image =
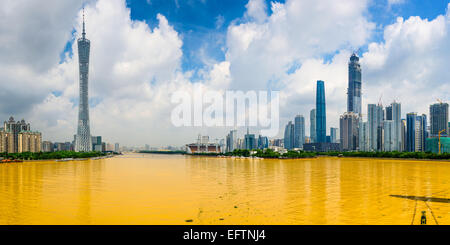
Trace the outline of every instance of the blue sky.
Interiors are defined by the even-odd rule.
[[[196,71],[204,67],[204,58],[220,61],[224,60],[225,51],[223,47],[226,40],[226,31],[230,23],[235,22],[239,22],[245,13],[248,0],[130,0],[126,0],[127,6],[131,11],[131,19],[136,20],[144,21],[152,28],[156,27],[158,23],[156,16],[159,13],[165,16],[177,32],[182,36],[183,44],[183,52],[182,67],[184,71]],[[372,0],[367,14],[370,20],[377,24],[377,29],[371,41],[379,42],[383,42],[383,34],[384,26],[394,23],[398,17],[402,17],[406,19],[412,16],[419,16],[422,18],[433,19],[437,16],[445,13],[448,2],[447,0],[432,0],[428,1],[418,0],[404,0],[399,3],[390,5],[387,0]],[[65,54],[68,50],[70,56],[72,55],[71,48],[74,38],[66,44],[65,50],[61,53],[61,63]],[[335,53],[331,53],[322,57],[327,61],[331,60]],[[359,48],[363,52],[367,51],[367,45]],[[266,0],[269,7],[272,0]],[[285,3],[285,0],[278,0],[277,2]],[[270,16],[270,6],[268,10]]]
[[[184,70],[195,70],[204,66],[201,57],[200,52],[208,57],[219,61],[224,60],[224,54],[223,45],[225,38],[227,27],[231,22],[240,20],[246,11],[245,6],[249,0],[132,0],[127,0],[127,5],[131,10],[131,19],[145,21],[151,27],[155,27],[158,23],[156,16],[159,13],[163,14],[174,28],[178,32],[182,35],[183,43],[183,62],[182,66]],[[384,26],[394,23],[397,17],[407,18],[411,16],[419,16],[423,18],[433,19],[437,16],[444,13],[448,3],[448,0],[404,0],[397,4],[389,5],[388,0],[373,0],[370,4],[369,10],[367,14],[370,20],[376,23],[379,31],[373,36],[373,41],[382,41],[382,31]],[[331,59],[334,53],[323,57],[327,60]],[[361,51],[366,51],[366,47],[361,47]],[[272,1],[266,0],[269,6]],[[280,0],[276,2],[284,3],[284,0]],[[270,15],[270,7],[268,10]]]

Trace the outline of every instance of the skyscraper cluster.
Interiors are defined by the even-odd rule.
[[[427,123],[427,115],[417,115],[417,113],[407,113],[406,119],[402,119],[401,103],[394,101],[384,108],[381,102],[374,104],[368,104],[367,111],[367,121],[365,121],[362,112],[362,71],[358,56],[354,52],[349,59],[348,68],[347,111],[340,116],[339,124],[340,128],[330,128],[330,135],[326,136],[326,114],[325,81],[317,80],[316,93],[316,107],[310,111],[310,142],[299,147],[295,143],[297,126],[290,121],[285,127],[284,138],[284,145],[285,149],[301,148],[312,151],[329,151],[337,149],[343,151],[399,151],[422,152],[428,151],[437,152],[437,138],[441,138],[442,147],[450,149],[450,141],[448,137],[450,132],[448,113],[448,104],[441,102],[430,106],[430,127]],[[304,139],[308,139],[304,134],[300,134]],[[340,146],[331,145],[338,142]]]
[[[433,138],[438,137],[440,131],[442,136],[448,136],[449,131],[448,120],[448,104],[441,102],[430,106],[430,130],[428,133],[427,120],[427,115],[417,115],[417,113],[407,113],[406,119],[402,119],[401,103],[395,101],[384,108],[380,101],[378,104],[368,104],[367,115],[367,121],[364,121],[361,109],[362,77],[361,75],[362,71],[359,63],[359,59],[356,54],[352,54],[348,67],[349,71],[349,82],[347,104],[347,111],[340,117],[341,146],[341,150],[348,151],[398,151],[421,152],[429,151],[436,152],[432,147],[436,145]]]

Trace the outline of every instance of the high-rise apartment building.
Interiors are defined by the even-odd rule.
[[[434,137],[438,136],[439,132],[443,131],[440,135],[448,136],[450,132],[449,131],[449,104],[447,103],[438,103],[436,104],[430,105],[430,137]]]
[[[325,143],[326,141],[326,109],[325,92],[325,88],[324,81],[319,80],[318,82],[317,80],[316,99],[316,143]]]
[[[40,152],[42,149],[42,136],[40,132],[31,131],[31,127],[29,123],[26,123],[24,119],[16,122],[13,117],[10,117],[9,120],[4,122],[4,127],[0,131],[0,152],[14,153],[29,152]]]
[[[359,146],[359,128],[358,130],[359,122],[359,115],[355,113],[351,112],[345,112],[340,118],[340,139],[341,149],[345,151],[352,151],[356,150]]]

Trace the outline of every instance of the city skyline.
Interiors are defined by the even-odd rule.
[[[362,48],[358,54],[363,71],[362,113],[367,115],[366,104],[375,104],[381,99],[384,106],[395,100],[402,103],[402,119],[406,119],[406,113],[429,114],[429,106],[438,99],[449,100],[449,73],[442,63],[450,54],[447,46],[449,25],[448,4],[437,4],[432,15],[417,10],[410,12],[388,12],[389,19],[370,18],[365,12],[374,10],[364,1],[350,1],[340,6],[351,11],[341,16],[331,14],[322,20],[326,26],[316,31],[308,29],[294,35],[283,32],[273,36],[287,40],[287,50],[271,37],[281,26],[292,25],[301,27],[310,22],[293,17],[305,13],[295,3],[302,2],[311,13],[315,13],[309,1],[288,1],[278,4],[275,9],[265,1],[246,1],[237,4],[244,10],[235,12],[232,16],[222,15],[225,19],[220,28],[214,27],[205,32],[220,35],[222,44],[217,50],[224,57],[215,57],[206,47],[203,54],[201,48],[189,50],[191,40],[186,36],[189,29],[180,28],[173,16],[162,7],[163,3],[154,2],[151,7],[160,13],[140,19],[135,2],[98,0],[84,3],[89,24],[90,38],[93,42],[90,76],[92,83],[90,87],[91,130],[111,142],[120,142],[124,145],[138,145],[149,144],[153,146],[181,145],[194,139],[198,133],[207,134],[214,138],[222,138],[229,132],[230,128],[176,128],[171,125],[167,113],[173,106],[166,99],[174,88],[192,91],[192,83],[199,82],[209,89],[242,89],[279,88],[282,93],[280,127],[278,137],[282,139],[283,126],[298,114],[305,115],[305,131],[309,132],[309,113],[315,102],[315,82],[324,79],[327,98],[327,134],[330,127],[339,127],[339,117],[346,109],[348,79],[347,75],[348,59],[355,49]],[[82,2],[69,2],[54,6],[52,13],[46,12],[49,6],[36,6],[37,23],[45,22],[49,17],[58,21],[47,24],[48,35],[34,35],[33,31],[19,25],[20,33],[29,33],[41,47],[37,49],[28,40],[11,31],[1,31],[2,40],[16,40],[20,46],[9,45],[16,53],[1,48],[5,55],[0,61],[6,71],[4,84],[5,94],[1,100],[0,116],[6,119],[11,115],[31,121],[36,129],[43,133],[43,140],[65,142],[71,139],[77,127],[78,71],[77,39],[82,33]],[[25,7],[18,3],[10,7],[16,10],[6,15],[6,23],[19,14],[23,20],[33,19],[22,11]],[[327,25],[337,21],[347,24],[337,30],[336,38],[332,40],[321,34],[328,32]],[[202,68],[189,67],[188,63],[192,63],[192,52],[203,55]],[[391,5],[391,9],[400,9],[418,5],[418,3],[407,2],[402,4]],[[302,52],[310,49],[308,40],[319,40],[316,52]],[[248,44],[240,35],[246,28],[253,33]],[[270,66],[265,60],[269,55],[281,65]],[[330,1],[322,16],[335,7],[335,1]],[[281,10],[286,12],[286,19],[275,19]],[[272,43],[265,49],[259,49],[263,43]],[[16,84],[31,89],[25,90],[15,88]],[[361,29],[354,29],[352,23],[357,23]],[[108,13],[107,9],[113,9],[115,14]],[[189,8],[181,4],[180,8]],[[422,29],[413,29],[420,25]]]

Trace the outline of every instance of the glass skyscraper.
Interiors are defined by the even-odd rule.
[[[324,81],[319,80],[318,82],[317,80],[316,101],[316,143],[322,143],[326,142],[326,109],[325,94],[325,90]]]
[[[358,58],[354,52],[350,58],[350,61],[348,65],[349,70],[348,79],[348,90],[347,95],[348,93],[347,104],[347,112],[353,112],[358,115],[362,113],[361,106],[361,69],[359,61],[359,56]]]
[[[284,134],[284,148],[288,150],[290,150],[294,148],[294,132],[295,130],[294,125],[291,120],[286,126]]]
[[[302,115],[298,115],[295,117],[294,126],[295,126],[294,133],[294,148],[302,148],[304,143],[305,143],[305,120],[303,116]]]
[[[88,91],[88,81],[89,67],[90,45],[90,41],[86,38],[84,16],[84,9],[83,12],[83,28],[82,37],[78,39],[77,43],[78,43],[79,68],[80,84],[79,92],[80,92],[79,102],[79,106],[78,125],[75,146],[75,151],[80,152],[88,152],[92,151],[92,140],[90,132],[89,114]]]
[[[382,151],[381,147],[379,147],[378,142],[381,140],[382,136],[379,132],[378,128],[383,126],[384,116],[383,105],[369,104],[368,107],[368,130],[369,146],[369,150],[372,151]]]
[[[316,141],[316,109],[312,109],[310,112],[310,137],[311,143],[315,143]]]
[[[406,122],[407,126],[406,137],[406,151],[411,152],[421,152],[425,151],[426,147],[426,142],[427,134],[426,130],[427,124],[427,119],[426,115],[419,116],[415,113],[408,113]]]

